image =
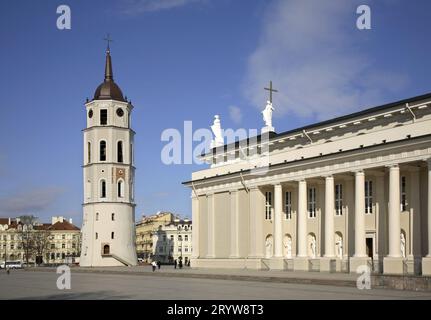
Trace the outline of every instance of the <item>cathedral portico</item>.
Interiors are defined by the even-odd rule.
[[[374,272],[382,272],[390,274],[411,273],[426,273],[429,257],[430,201],[429,184],[431,149],[431,112],[426,101],[431,101],[431,95],[418,98],[417,119],[401,120],[406,113],[399,113],[399,105],[393,104],[361,113],[362,120],[352,120],[356,115],[308,128],[308,135],[315,138],[306,142],[298,140],[297,131],[276,135],[270,138],[269,165],[265,174],[254,174],[246,161],[239,160],[194,173],[192,177],[196,195],[193,208],[207,208],[209,195],[215,193],[215,212],[199,211],[194,213],[200,220],[213,219],[212,214],[226,216],[229,239],[220,243],[227,243],[229,248],[225,253],[220,248],[211,259],[202,258],[201,252],[192,262],[193,267],[225,267],[267,269],[308,270],[356,272],[359,266],[367,266]],[[219,247],[220,224],[216,223],[210,241]],[[217,201],[227,199],[228,207],[217,206]],[[363,126],[362,134],[352,135],[357,126]],[[345,131],[345,125],[352,127],[350,132]],[[315,137],[324,132],[325,136],[321,138]],[[399,130],[410,133],[399,135]],[[300,149],[302,156],[294,155]],[[225,208],[222,215],[218,208]]]

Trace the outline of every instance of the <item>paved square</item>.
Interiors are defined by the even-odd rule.
[[[270,282],[244,281],[209,279],[202,279],[179,277],[168,277],[164,276],[139,274],[83,273],[72,270],[71,282],[72,290],[57,290],[56,283],[58,276],[53,268],[47,272],[15,270],[8,275],[4,271],[0,271],[0,299],[142,299],[209,299],[213,300],[222,299],[238,299],[242,300],[269,299],[395,299],[431,299],[431,292],[417,292],[379,289],[365,290],[360,290],[350,287],[318,285],[292,284]]]

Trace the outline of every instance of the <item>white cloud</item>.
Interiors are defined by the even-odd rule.
[[[406,84],[406,79],[399,74],[386,72],[377,66],[375,62],[367,56],[366,51],[358,46],[352,36],[353,32],[374,32],[368,31],[351,30],[356,26],[356,7],[361,3],[357,1],[333,0],[329,1],[313,0],[276,0],[268,7],[264,16],[263,29],[258,47],[249,58],[246,76],[244,82],[244,94],[255,107],[262,109],[267,93],[262,89],[273,79],[274,87],[280,91],[274,95],[275,117],[290,113],[299,116],[321,119],[350,112],[359,108],[383,102],[384,93],[398,90]]]
[[[204,0],[126,0],[123,4],[124,8],[122,11],[127,14],[137,14],[145,12],[153,12],[157,11],[166,10],[187,5],[197,2],[201,2]]]
[[[240,108],[236,106],[229,106],[229,115],[231,120],[236,124],[240,124],[242,121],[242,112]]]

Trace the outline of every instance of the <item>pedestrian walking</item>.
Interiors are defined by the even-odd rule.
[[[157,266],[157,262],[155,261],[154,261],[151,263],[152,267],[152,271],[154,272],[155,271]]]
[[[157,265],[158,269],[162,268],[161,267],[161,262],[159,261],[158,260]]]
[[[10,273],[10,268],[8,266],[7,269],[6,268],[7,271],[8,276]]]
[[[182,263],[182,260],[180,260],[178,265],[181,270],[183,265]]]
[[[174,269],[177,269],[177,261],[175,258],[174,263]]]

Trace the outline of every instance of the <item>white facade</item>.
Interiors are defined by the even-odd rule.
[[[175,259],[176,261],[182,260],[184,264],[188,262],[192,255],[192,222],[186,219],[182,220],[176,219],[172,223],[161,226],[153,235],[153,260],[165,263],[173,263]]]
[[[210,168],[192,173],[192,181],[183,183],[192,188],[193,232],[193,250],[192,267],[212,267],[356,272],[358,266],[367,265],[375,272],[394,273],[431,274],[431,93],[382,106],[279,134],[271,132],[256,143],[238,143],[220,148],[204,158],[212,163]],[[255,162],[244,156],[258,147],[268,148],[267,166],[257,170]]]
[[[133,185],[135,168],[133,164],[134,132],[131,128],[130,120],[133,107],[131,103],[124,100],[120,90],[113,81],[111,60],[109,51],[107,51],[105,80],[96,92],[94,100],[86,103],[87,127],[83,131],[84,156],[83,163],[84,193],[81,261],[80,266],[108,266],[137,265],[137,259],[135,245],[135,210]]]

